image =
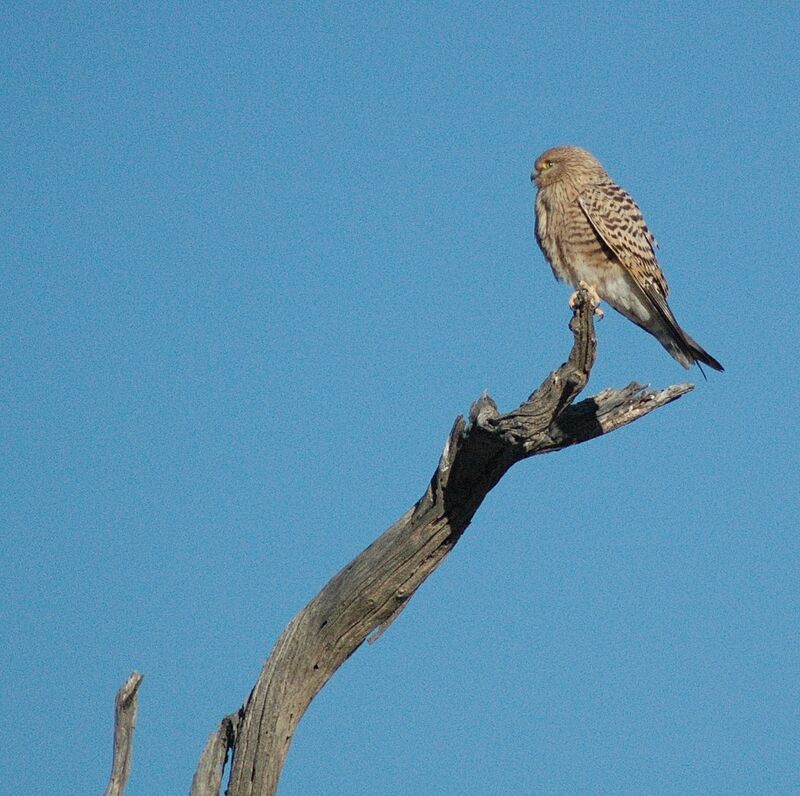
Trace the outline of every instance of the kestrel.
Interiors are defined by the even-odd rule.
[[[537,159],[531,177],[538,189],[535,205],[536,221],[536,238],[557,279],[588,290],[595,304],[604,299],[617,311],[653,335],[678,362],[687,368],[698,362],[722,372],[723,366],[681,329],[667,303],[668,285],[656,258],[656,242],[634,200],[610,178],[599,161],[589,152],[578,147],[560,146],[548,150]]]

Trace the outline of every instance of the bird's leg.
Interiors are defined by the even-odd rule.
[[[604,318],[604,312],[599,306],[601,299],[597,293],[596,286],[587,284],[584,280],[580,280],[578,284],[579,290],[585,290],[588,294],[593,307],[594,315],[599,319]],[[569,303],[570,308],[574,310],[577,305],[578,290],[570,296]]]

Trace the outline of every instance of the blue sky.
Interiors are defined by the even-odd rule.
[[[129,795],[186,792],[205,737],[244,700],[280,630],[323,584],[422,494],[455,417],[487,388],[504,410],[516,406],[569,351],[567,288],[556,284],[532,237],[531,165],[541,150],[564,142],[588,147],[637,199],[659,241],[673,309],[683,326],[726,366],[725,374],[686,374],[651,337],[610,311],[598,326],[599,355],[588,393],[634,380],[661,386],[691,378],[697,391],[626,429],[574,449],[517,465],[490,495],[462,541],[378,644],[358,650],[313,703],[295,738],[282,779],[281,794],[784,793],[800,791],[799,500],[796,274],[800,39],[797,4],[402,4],[25,4],[2,8],[0,171],[2,526],[3,581],[0,707],[2,793],[101,793],[110,768],[113,694],[134,667],[144,673]]]

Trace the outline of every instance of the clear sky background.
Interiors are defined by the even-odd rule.
[[[588,393],[634,380],[660,386],[691,379],[697,391],[626,429],[574,449],[521,463],[494,489],[459,545],[378,643],[358,650],[316,699],[298,729],[284,772],[280,794],[797,793],[800,789],[800,617],[798,333],[799,16],[797,3],[691,4],[225,4],[6,3],[0,11],[0,156],[2,593],[0,793],[101,794],[110,770],[114,692],[135,667],[144,674],[129,796],[186,793],[205,739],[246,697],[281,629],[326,581],[421,496],[455,417],[487,388],[505,411],[517,405],[569,352],[567,288],[556,283],[533,239],[531,165],[544,148],[567,142],[590,148],[639,203],[657,237],[677,319],[727,368],[725,374],[685,372],[651,337],[610,311],[598,327],[599,355]]]

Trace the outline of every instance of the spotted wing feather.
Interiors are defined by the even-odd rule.
[[[663,299],[668,296],[668,285],[656,258],[657,242],[647,225],[637,204],[622,188],[609,181],[608,183],[592,184],[582,191],[578,198],[581,208],[597,233],[622,264],[639,287],[649,295],[655,290]]]
[[[646,310],[642,317],[629,310],[619,309],[629,318],[653,334],[678,361],[686,367],[695,362],[702,362],[717,370],[723,370],[722,365],[681,329],[667,303],[668,285],[658,264],[655,252],[657,244],[634,200],[620,187],[610,181],[588,186],[578,197],[579,204],[595,231],[622,265],[634,288],[653,311]]]

